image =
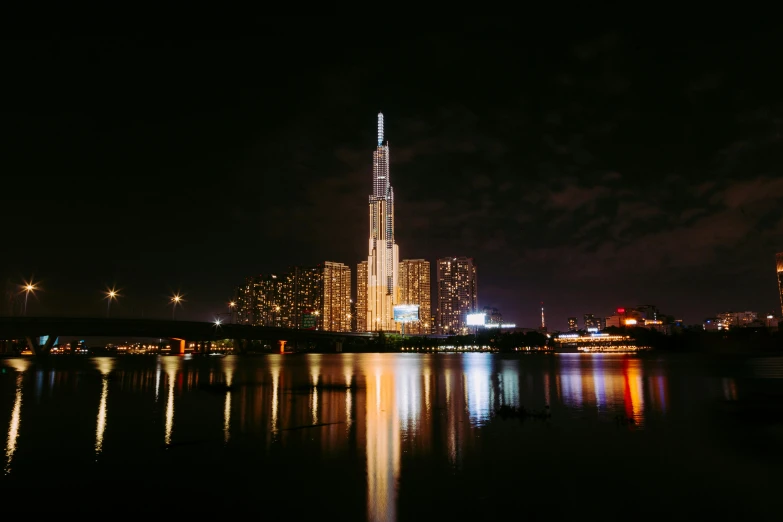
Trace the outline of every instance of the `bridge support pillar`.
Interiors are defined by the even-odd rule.
[[[287,342],[286,340],[280,340],[278,341],[280,349],[280,353],[283,354],[285,351],[285,346]]]
[[[172,338],[173,343],[171,350],[171,354],[184,355],[185,351],[186,342],[184,339],[176,338]]]
[[[49,335],[45,344],[41,346],[38,342],[37,338],[29,337],[29,336],[25,338],[28,347],[34,355],[38,356],[45,355],[49,354],[57,337],[53,335]]]
[[[335,352],[338,353],[342,353],[343,349],[343,344],[342,340],[337,340],[339,341],[335,341]]]

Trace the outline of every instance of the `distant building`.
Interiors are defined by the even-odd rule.
[[[455,334],[462,333],[467,327],[467,314],[475,312],[478,308],[476,266],[472,258],[464,257],[450,257],[437,260],[437,296],[438,300],[437,321],[438,331],[442,334]]]
[[[778,285],[781,307],[781,315],[783,318],[783,253],[776,253],[776,269],[777,273]]]
[[[431,271],[430,262],[422,259],[401,260],[399,267],[400,304],[408,304],[419,305],[419,322],[406,324],[405,332],[411,334],[431,334]]]
[[[598,325],[594,314],[584,314],[583,318],[584,324],[584,329],[588,331],[592,328],[598,329]]]
[[[578,331],[578,322],[576,317],[569,317],[568,320],[568,331],[570,332],[574,332]]]
[[[503,317],[501,312],[497,308],[491,307],[484,307],[483,311],[486,317],[486,323],[489,324],[499,324],[497,325],[503,324]]]
[[[717,314],[716,318],[722,325],[724,329],[735,327],[744,327],[751,326],[754,322],[758,321],[758,313],[750,311],[746,311],[744,312],[725,312]]]

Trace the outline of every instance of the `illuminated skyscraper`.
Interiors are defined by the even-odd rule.
[[[779,290],[781,306],[782,318],[783,316],[783,253],[776,253],[776,263],[777,275]]]
[[[472,258],[463,257],[442,258],[437,261],[437,288],[438,306],[436,323],[440,333],[445,334],[461,333],[467,326],[467,314],[474,312],[478,309],[476,267]]]
[[[301,328],[303,325],[303,316],[307,310],[321,310],[322,270],[318,267],[305,267],[298,266],[290,268],[290,273],[293,277],[293,286],[292,291],[293,309],[291,326],[295,328]]]
[[[358,264],[357,269],[356,321],[356,332],[363,332],[368,331],[367,314],[367,304],[368,296],[367,292],[368,278],[367,269],[368,263],[367,261],[363,261]]]
[[[574,332],[578,331],[578,325],[577,318],[575,317],[569,317],[568,320],[568,329],[570,332]]]
[[[328,331],[341,331],[346,332],[351,330],[351,270],[346,264],[326,261],[323,267],[323,288],[321,300],[322,308],[319,318],[319,328]]]
[[[400,261],[399,272],[400,304],[412,304],[419,305],[419,322],[407,324],[405,328],[405,333],[416,334],[426,334],[431,333],[431,288],[430,263],[422,259]]]
[[[369,198],[369,223],[370,227],[367,287],[367,330],[397,331],[397,326],[393,319],[393,306],[399,302],[398,275],[399,253],[394,238],[394,213],[393,192],[389,177],[389,145],[384,143],[384,124],[383,113],[378,113],[377,147],[373,155],[373,193]]]

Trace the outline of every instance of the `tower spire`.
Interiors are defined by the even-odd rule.
[[[378,135],[378,146],[382,145],[384,138],[384,117],[382,112],[378,112],[378,117],[377,129]]]

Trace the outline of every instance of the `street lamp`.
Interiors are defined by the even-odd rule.
[[[33,283],[32,279],[29,281],[25,281],[23,286],[21,286],[22,290],[25,294],[24,309],[24,315],[26,316],[28,298],[30,293],[34,293],[32,294],[35,295],[35,291],[41,289],[37,285],[37,283]]]
[[[236,306],[236,302],[231,300],[228,304],[229,310],[229,322],[232,323],[234,322],[233,317],[233,313]]]
[[[110,314],[110,306],[113,300],[117,300],[116,299],[121,296],[118,290],[113,287],[108,289],[104,292],[105,294],[105,299],[107,299],[107,319]]]
[[[175,313],[177,305],[181,305],[182,302],[184,302],[183,296],[178,293],[176,294],[175,294],[171,297],[170,302],[172,305],[172,319],[173,321],[175,317]]]

